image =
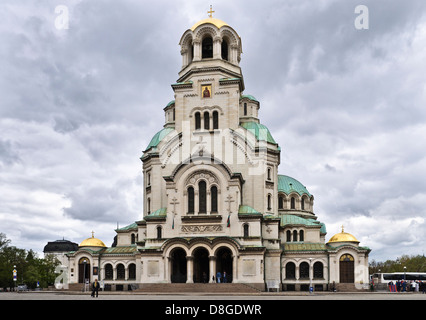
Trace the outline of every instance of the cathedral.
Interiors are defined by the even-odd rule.
[[[349,284],[360,289],[369,284],[368,255],[371,249],[361,246],[356,238],[343,230],[326,241],[326,227],[314,214],[314,197],[303,184],[294,178],[279,173],[281,148],[268,129],[260,120],[260,102],[252,95],[245,93],[244,77],[240,65],[242,53],[242,41],[236,30],[226,23],[213,17],[210,10],[208,18],[200,21],[184,32],[179,42],[182,64],[176,83],[172,84],[173,98],[164,108],[165,122],[163,128],[155,134],[142,155],[144,207],[141,219],[123,228],[118,228],[113,246],[108,247],[93,235],[80,243],[76,250],[63,252],[62,263],[68,267],[68,283],[73,284],[98,279],[107,290],[126,290],[154,283],[192,283],[225,281],[231,283],[243,283],[263,291],[273,288],[282,291],[330,290],[340,284]]]

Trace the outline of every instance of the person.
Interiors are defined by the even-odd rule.
[[[207,276],[206,272],[203,272],[203,283],[207,283]]]
[[[221,281],[221,279],[222,275],[220,271],[218,271],[216,275],[217,284],[218,283],[222,282]]]
[[[95,293],[96,295],[96,299],[98,296],[98,292],[100,288],[100,285],[97,279],[95,279],[95,281],[92,285],[92,292],[91,296],[94,297],[95,297]]]
[[[227,283],[227,278],[226,271],[224,271],[223,274],[223,283]]]

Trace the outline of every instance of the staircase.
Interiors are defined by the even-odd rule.
[[[244,284],[238,283],[210,283],[206,284],[200,283],[185,284],[181,283],[168,283],[166,284],[139,284],[139,288],[135,290],[135,292],[156,293],[240,293],[238,294],[247,293],[258,293],[262,291],[260,291],[254,288]]]
[[[356,284],[350,283],[338,283],[340,284],[336,284],[336,288],[337,292],[363,292],[366,290],[362,289],[358,289],[355,285]]]

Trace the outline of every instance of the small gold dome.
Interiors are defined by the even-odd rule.
[[[348,243],[359,243],[359,242],[352,234],[344,232],[344,228],[342,226],[342,232],[334,235],[328,242],[329,243],[350,242]]]
[[[92,237],[85,240],[78,246],[81,247],[106,247],[106,245],[100,240],[96,238],[94,238],[94,232],[92,232]]]
[[[206,18],[208,19],[204,19],[198,22],[191,27],[192,32],[193,31],[198,27],[204,24],[212,24],[216,26],[219,29],[224,26],[228,26],[228,24],[221,20],[214,18]]]

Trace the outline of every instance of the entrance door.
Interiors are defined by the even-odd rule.
[[[340,261],[339,268],[340,266],[340,283],[354,283],[354,257],[348,254],[346,254],[341,256]]]
[[[208,251],[204,248],[199,248],[194,251],[194,261],[193,265],[194,271],[193,273],[194,279],[193,278],[194,283],[200,283],[204,282],[208,283],[209,279],[209,255]]]
[[[233,271],[233,261],[232,254],[231,250],[225,247],[219,249],[217,253],[216,266],[216,271],[221,273],[223,278],[224,277],[224,273],[226,273],[226,282],[231,283],[233,278],[232,269]]]
[[[85,283],[85,280],[90,282],[90,260],[87,258],[81,258],[79,261],[79,283]]]
[[[186,252],[182,249],[178,248],[173,251],[171,255],[172,263],[171,278],[171,282],[174,283],[186,283],[187,279],[187,265]]]

